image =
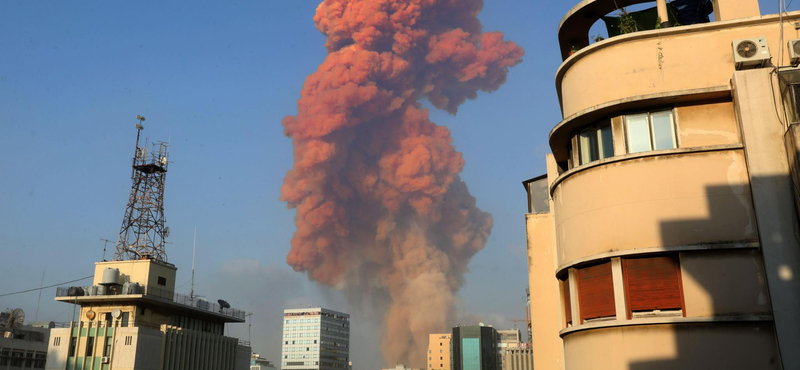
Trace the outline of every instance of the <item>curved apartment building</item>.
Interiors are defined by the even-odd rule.
[[[528,197],[527,223],[534,364],[535,369],[800,369],[800,232],[797,209],[797,167],[800,112],[800,41],[795,50],[793,41],[800,38],[800,11],[761,16],[757,0],[713,0],[713,21],[672,27],[665,21],[660,28],[627,33],[589,44],[589,28],[603,16],[621,7],[646,2],[635,0],[582,0],[563,17],[558,34],[563,61],[555,76],[563,118],[550,132],[546,174],[524,182]],[[656,2],[659,16],[674,11],[674,3]],[[697,7],[704,1],[680,1]]]

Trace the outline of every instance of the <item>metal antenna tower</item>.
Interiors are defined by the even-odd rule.
[[[161,142],[152,142],[152,151],[148,152],[146,139],[144,144],[140,146],[140,136],[145,118],[137,115],[137,134],[135,154],[132,162],[132,187],[116,246],[114,260],[128,260],[151,259],[166,262],[167,258],[165,247],[166,239],[169,235],[169,228],[165,226],[164,205],[164,197],[165,181],[168,165],[169,143]]]

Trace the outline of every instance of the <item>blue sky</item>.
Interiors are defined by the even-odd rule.
[[[292,146],[282,133],[281,118],[294,112],[304,78],[325,58],[324,39],[311,20],[319,0],[264,1],[106,2],[3,1],[0,5],[0,223],[0,294],[38,286],[44,269],[46,285],[89,275],[103,254],[101,238],[116,239],[130,185],[129,160],[133,153],[135,115],[147,116],[145,134],[156,140],[171,138],[172,159],[166,193],[167,220],[172,232],[167,255],[178,267],[178,290],[188,292],[193,228],[198,227],[197,291],[214,299],[225,298],[238,308],[254,312],[252,331],[254,349],[275,360],[279,358],[281,309],[290,305],[324,304],[338,310],[353,311],[338,292],[308,282],[304,275],[292,271],[284,262],[294,228],[292,211],[277,199],[284,174],[292,166]],[[557,24],[573,3],[524,0],[486,0],[480,17],[487,31],[498,30],[527,50],[523,63],[513,69],[501,90],[466,103],[455,117],[433,109],[430,119],[451,129],[456,147],[467,159],[463,177],[481,208],[493,214],[495,225],[488,246],[472,260],[459,305],[463,311],[494,326],[511,327],[510,319],[523,318],[527,279],[524,219],[526,198],[520,181],[544,173],[547,132],[561,119],[552,77],[560,62],[556,36]],[[354,320],[352,358],[359,370],[383,365],[375,343],[380,330],[368,321],[376,313],[362,312],[363,321]],[[70,305],[53,303],[54,288],[43,291],[38,320],[70,321]],[[32,322],[36,311],[38,293],[0,297],[0,309],[22,307]],[[777,1],[760,2],[763,14],[777,12]],[[247,325],[232,326],[229,333],[247,339]]]

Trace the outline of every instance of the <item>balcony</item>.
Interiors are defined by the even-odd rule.
[[[69,302],[74,298],[76,302],[95,301],[112,298],[117,300],[127,298],[135,299],[144,298],[162,302],[160,303],[170,302],[193,311],[199,311],[223,316],[234,319],[241,322],[245,320],[246,312],[244,311],[232,308],[224,308],[217,304],[199,298],[173,292],[155,287],[149,287],[145,286],[139,288],[138,294],[119,294],[115,292],[111,294],[101,295],[76,295],[74,291],[70,292],[70,287],[61,287],[57,288],[56,299],[60,301]]]

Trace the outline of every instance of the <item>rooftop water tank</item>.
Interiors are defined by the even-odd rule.
[[[106,268],[103,272],[102,279],[100,284],[105,285],[114,285],[118,284],[119,278],[119,269],[113,268]]]
[[[104,285],[98,285],[100,286],[96,286],[97,290],[96,294],[99,295],[107,295],[108,293],[108,288]]]
[[[95,285],[87,287],[88,293],[87,295],[91,296],[95,296],[98,295],[98,286]]]
[[[209,309],[210,305],[208,301],[204,299],[199,299],[195,302],[195,306],[200,309],[207,310]]]

